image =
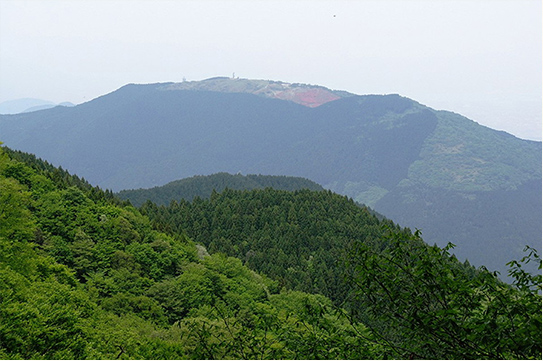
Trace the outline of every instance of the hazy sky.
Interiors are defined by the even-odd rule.
[[[81,103],[110,92],[128,83],[142,83],[195,80],[218,76],[265,79],[314,84],[358,94],[378,94],[397,93],[434,108],[454,111],[490,127],[507,131],[523,138],[541,140],[542,112],[542,2],[538,0],[313,0],[268,0],[179,1],[169,0],[70,1],[44,0],[40,1],[0,0],[0,101],[29,97],[61,102]]]

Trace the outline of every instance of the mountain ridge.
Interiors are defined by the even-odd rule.
[[[198,81],[176,83],[170,83],[160,88],[163,90],[185,90],[212,91],[234,93],[247,93],[262,96],[268,98],[286,100],[312,108],[350,95],[350,93],[334,91],[324,87],[312,85],[295,83],[294,84],[278,81],[260,80],[220,77],[216,77]]]
[[[57,104],[51,101],[33,98],[22,98],[20,99],[11,100],[0,103],[0,114],[6,115],[37,111],[39,110],[43,110],[59,106],[68,107],[72,107],[76,105],[70,102],[62,102]]]
[[[499,197],[516,212],[506,233],[499,238],[507,239],[516,256],[524,243],[540,249],[541,223],[532,220],[541,212],[541,205],[515,201],[516,190],[531,182],[541,182],[541,142],[524,140],[483,126],[452,112],[438,111],[399,95],[346,95],[316,107],[245,92],[175,89],[174,82],[139,85],[127,85],[113,92],[72,108],[56,108],[25,114],[0,116],[0,139],[9,147],[33,153],[84,177],[94,184],[115,190],[153,187],[198,174],[207,175],[219,172],[284,175],[304,177],[370,206],[378,212],[411,228],[422,228],[423,234],[432,234],[428,241],[443,245],[449,242],[457,244],[456,254],[477,264],[473,257],[494,257],[493,262],[487,262],[488,268],[499,269],[511,258],[509,247],[499,257],[495,255],[493,233],[504,220],[482,219],[492,212],[493,197]],[[251,85],[257,92],[267,81],[223,79],[218,84]],[[470,209],[469,214],[479,214],[481,219],[465,219],[459,204]],[[526,191],[538,203],[541,199],[541,190],[528,187]],[[480,229],[477,237],[466,236],[463,229]],[[203,81],[198,85],[205,88],[211,83]],[[527,228],[522,218],[531,220]],[[429,193],[431,200],[423,200]]]
[[[233,174],[223,172],[205,176],[200,175],[173,181],[161,186],[145,189],[122,190],[116,194],[119,198],[129,200],[134,206],[139,207],[146,201],[149,200],[158,205],[163,205],[167,206],[171,201],[179,201],[183,199],[188,201],[192,201],[194,197],[209,198],[213,192],[221,192],[226,188],[234,190],[248,190],[269,188],[291,191],[303,189],[316,190],[324,190],[324,188],[316,183],[304,178],[296,177],[247,174],[249,175]]]

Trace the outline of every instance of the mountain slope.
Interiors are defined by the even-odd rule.
[[[433,110],[414,101],[397,95],[373,95],[359,96],[317,87],[258,81],[220,78],[197,82],[138,85],[128,85],[114,92],[73,108],[57,108],[25,114],[0,116],[0,139],[13,148],[28,151],[79,174],[95,184],[115,190],[152,187],[197,174],[207,175],[219,172],[287,175],[307,178],[339,193],[344,194],[411,228],[421,228],[426,240],[443,245],[451,241],[459,246],[454,250],[460,259],[468,258],[478,266],[484,261],[489,268],[504,270],[504,264],[525,244],[541,249],[541,187],[529,186],[541,181],[541,142],[526,141],[485,127],[454,113]],[[312,108],[295,102],[297,92],[305,92],[320,89],[339,98]],[[270,87],[289,89],[290,100],[277,99]],[[497,201],[516,212],[492,216]],[[526,196],[517,197],[517,192],[526,192]],[[496,229],[504,230],[496,239]],[[425,198],[427,194],[437,195],[430,199]]]
[[[362,240],[379,248],[384,247],[387,229],[401,230],[389,220],[380,220],[366,208],[358,206],[355,202],[330,191],[312,191],[305,189],[292,192],[268,188],[251,190],[225,190],[220,193],[215,193],[208,199],[196,199],[191,202],[183,200],[159,207],[147,202],[139,210],[162,228],[183,231],[197,242],[205,245],[211,253],[220,252],[241,259],[249,267],[278,281],[280,286],[299,291],[324,294],[338,305],[349,305],[350,288],[345,282],[345,276],[348,272],[345,260],[354,240]],[[404,229],[403,234],[410,233]]]
[[[280,190],[286,190],[291,191],[303,189],[316,190],[324,190],[321,186],[307,179],[296,177],[278,176],[248,175],[244,176],[240,174],[233,175],[226,173],[218,173],[207,176],[196,176],[171,182],[163,186],[148,189],[124,190],[116,194],[122,199],[128,199],[133,205],[138,207],[148,200],[159,205],[167,205],[173,200],[178,201],[182,199],[190,201],[195,197],[205,198],[209,198],[213,191],[221,192],[226,188],[237,190],[242,190],[263,189],[269,187]]]
[[[335,280],[353,286],[352,297],[370,328],[359,322],[360,314],[333,306],[327,297],[279,288],[276,282],[245,267],[240,260],[220,254],[209,255],[202,246],[197,246],[182,232],[159,232],[149,220],[134,208],[79,178],[25,153],[0,149],[0,359],[415,359],[465,358],[482,359],[541,359],[541,277],[528,276],[517,264],[514,268],[517,281],[510,288],[488,272],[462,266],[444,250],[428,246],[417,236],[406,232],[380,233],[380,221],[351,201],[330,192],[286,192],[269,189],[249,192],[226,191],[209,199],[218,208],[203,212],[203,202],[196,198],[193,204],[197,218],[211,216],[218,224],[231,221],[237,216],[252,217],[252,231],[272,230],[270,241],[280,241],[280,249],[316,247],[310,242],[303,245],[297,237],[275,237],[286,227],[311,237],[308,227],[324,227],[331,236],[349,235],[346,239],[354,246],[348,253],[323,236],[317,248],[329,247],[328,255],[343,253],[347,258],[332,261],[339,264],[344,261],[352,271]],[[337,272],[335,268],[313,267],[313,258],[307,259],[307,267],[298,267],[306,259],[293,252],[294,262],[285,273],[319,270]],[[301,207],[327,222],[300,223],[292,209]],[[256,244],[252,238],[248,243],[258,251],[269,247],[269,241]],[[247,209],[256,200],[274,206],[267,208]],[[240,227],[226,237],[250,236],[251,232],[238,233]],[[266,214],[273,227],[254,219]],[[274,260],[276,253],[259,254],[262,260]],[[394,297],[383,295],[383,283],[394,292]],[[148,203],[149,209],[165,209]],[[351,237],[361,231],[364,237]]]
[[[219,254],[210,255],[181,233],[162,233],[153,228],[149,219],[130,206],[78,178],[26,154],[8,151],[9,158],[0,147],[0,320],[0,359],[213,359],[369,359],[378,357],[382,349],[357,336],[368,332],[364,326],[335,312],[330,300],[323,296],[278,289],[276,282],[245,267],[240,260]]]
[[[541,324],[541,299],[538,293],[542,275],[531,276],[521,271],[511,274],[532,291],[522,296],[480,295],[490,290],[507,292],[514,288],[486,283],[497,278],[485,270],[476,270],[468,264],[462,264],[444,248],[426,246],[417,233],[401,231],[388,220],[378,220],[364,207],[360,207],[351,200],[328,191],[316,192],[305,190],[290,192],[267,189],[263,190],[243,191],[226,190],[205,200],[197,198],[193,201],[172,202],[167,207],[146,203],[141,209],[158,227],[166,229],[182,229],[208,246],[210,250],[237,256],[253,269],[266,273],[284,287],[319,292],[330,297],[334,303],[346,308],[354,318],[360,317],[379,336],[378,343],[387,340],[387,345],[393,348],[398,345],[403,359],[410,355],[419,359],[474,358],[502,358],[499,343],[507,344],[512,336],[521,332],[513,326],[517,320],[524,322],[522,335],[525,339],[513,341],[515,348],[529,349],[537,356],[540,352]],[[489,322],[482,321],[481,316],[493,320]],[[498,342],[487,342],[497,336]],[[536,255],[535,263],[541,267]]]

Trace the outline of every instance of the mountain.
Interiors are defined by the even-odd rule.
[[[47,104],[35,106],[29,108],[23,111],[23,113],[30,112],[47,109],[52,108],[57,106],[72,107],[76,105],[70,102],[62,102],[57,105],[55,104]]]
[[[32,98],[23,98],[21,99],[11,100],[0,103],[0,114],[15,114],[27,111],[29,109],[35,107],[52,107],[56,105],[53,102],[45,100]]]
[[[226,188],[237,190],[242,190],[263,189],[269,187],[274,189],[291,191],[304,189],[315,190],[324,190],[321,186],[307,179],[298,177],[276,176],[254,175],[243,175],[239,174],[233,175],[226,173],[218,173],[207,176],[196,176],[171,182],[163,186],[148,189],[126,190],[120,191],[117,195],[122,199],[128,199],[133,205],[138,207],[148,200],[159,205],[167,205],[173,200],[178,201],[182,199],[190,201],[196,197],[205,198],[209,198],[213,191],[221,192]]]
[[[19,99],[7,101],[0,103],[0,114],[15,114],[27,112],[31,112],[41,110],[52,108],[58,106],[71,107],[76,105],[70,102],[64,102],[57,104],[50,101],[32,98],[22,98],[24,99]]]
[[[460,258],[505,273],[505,262],[521,256],[525,244],[541,250],[541,142],[528,141],[480,125],[458,114],[435,110],[398,95],[357,95],[309,85],[245,79],[215,78],[198,82],[168,83],[125,86],[116,91],[72,108],[54,108],[26,114],[0,116],[0,140],[10,147],[33,153],[82,176],[92,183],[115,190],[153,187],[197,174],[206,175],[218,172],[299,176],[310,179],[330,189],[367,205],[404,226],[421,229],[426,241],[444,246],[448,241],[456,244],[455,254]],[[312,97],[306,94],[325,94]]]

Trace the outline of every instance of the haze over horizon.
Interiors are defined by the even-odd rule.
[[[492,128],[506,131],[524,139],[541,140],[542,56],[542,3],[534,0],[468,1],[454,0],[281,1],[125,1],[24,1],[0,0],[0,102],[21,98],[38,98],[58,103],[68,101],[78,104],[111,92],[129,83],[177,82],[199,80],[219,76],[277,80],[292,83],[306,83],[358,94],[399,94],[436,109],[450,110]]]

